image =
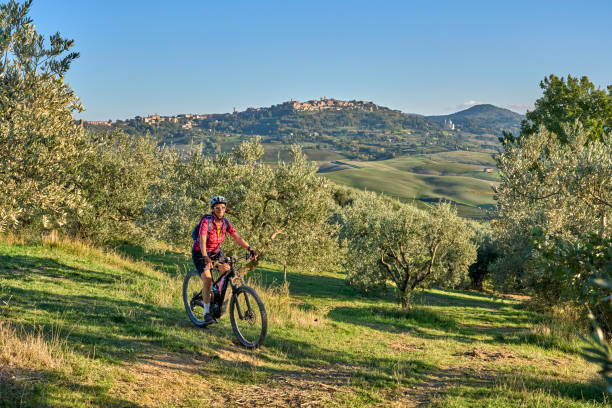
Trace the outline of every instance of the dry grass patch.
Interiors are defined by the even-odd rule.
[[[57,370],[65,365],[65,351],[61,340],[58,333],[52,333],[50,340],[46,339],[41,329],[31,332],[27,332],[21,327],[17,328],[10,323],[5,321],[0,321],[0,377],[5,369],[15,368],[40,369]]]
[[[26,241],[24,237],[20,236],[10,233],[2,233],[4,234],[0,234],[0,242],[2,242],[11,245],[25,245]]]
[[[206,362],[197,360],[192,356],[178,353],[174,354],[163,353],[150,357],[141,359],[135,362],[124,364],[123,369],[126,373],[117,380],[110,391],[113,396],[136,403],[141,407],[154,408],[165,406],[221,406],[221,401],[215,401],[211,385],[205,378]]]
[[[267,313],[269,326],[276,327],[291,327],[310,328],[322,326],[327,322],[327,315],[329,308],[320,307],[318,308],[307,307],[302,301],[290,296],[288,286],[286,285],[273,287],[269,286],[263,286],[255,280],[250,280],[246,283],[255,289],[262,299],[264,303]]]
[[[22,327],[17,327],[5,321],[0,321],[0,406],[11,406],[20,405],[29,400],[32,395],[45,384],[49,376],[56,372],[69,373],[71,369],[67,357],[67,352],[57,333],[52,334],[50,340],[46,339],[41,329],[29,333]]]

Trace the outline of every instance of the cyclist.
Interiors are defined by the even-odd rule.
[[[212,265],[212,261],[222,261],[225,257],[220,247],[224,240],[227,232],[237,244],[244,248],[249,250],[250,254],[257,260],[258,252],[252,247],[237,233],[235,229],[224,216],[226,211],[227,201],[223,196],[216,195],[210,200],[211,214],[205,214],[200,221],[199,231],[192,247],[192,256],[194,264],[200,274],[203,281],[203,289],[202,293],[205,315],[203,320],[207,323],[211,323],[215,320],[213,316],[210,312],[210,305],[212,282],[212,276],[211,271]],[[226,263],[220,263],[217,268],[221,274],[225,274],[230,268]]]

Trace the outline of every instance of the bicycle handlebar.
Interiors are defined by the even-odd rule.
[[[219,263],[228,263],[232,265],[234,265],[241,261],[248,261],[253,258],[250,253],[248,253],[244,255],[238,258],[237,258],[230,256],[226,256],[224,260],[222,261],[216,261]]]

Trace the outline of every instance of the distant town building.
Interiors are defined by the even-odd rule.
[[[112,124],[112,120],[107,120],[109,121],[86,121],[87,124],[92,125],[98,125],[111,126]]]
[[[157,115],[152,115],[139,119],[149,124],[158,124],[165,121],[176,123],[178,122],[178,117],[172,116],[162,116],[155,114]],[[137,120],[139,120],[138,117]]]
[[[455,124],[449,119],[445,119],[444,124],[444,129],[449,130],[455,130]]]
[[[304,102],[294,101],[293,99],[287,102],[277,105],[272,106],[272,109],[291,109],[299,111],[320,111],[329,110],[356,109],[367,111],[372,111],[378,107],[371,102],[355,101],[347,101],[337,100],[332,98],[330,99],[324,97],[317,100],[312,100]]]

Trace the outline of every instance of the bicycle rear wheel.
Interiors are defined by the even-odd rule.
[[[201,294],[203,286],[203,282],[197,270],[191,270],[184,278],[182,294],[183,294],[183,299],[186,312],[191,322],[200,327],[205,326],[203,300]]]
[[[254,289],[248,286],[241,286],[232,295],[230,303],[230,322],[235,335],[243,346],[250,349],[256,348],[263,344],[267,333],[267,314],[263,303]]]

